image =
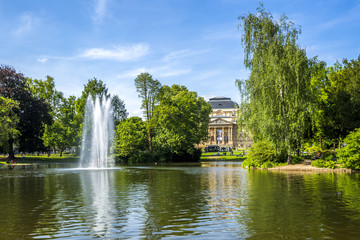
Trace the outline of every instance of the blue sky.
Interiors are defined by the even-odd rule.
[[[246,79],[248,74],[243,65],[243,48],[241,44],[241,32],[238,28],[238,17],[256,11],[259,1],[241,0],[31,0],[0,0],[0,64],[10,65],[28,77],[42,79],[49,75],[55,79],[56,87],[67,96],[71,95],[80,96],[85,83],[94,77],[102,80],[112,94],[116,94],[123,100],[131,116],[141,115],[140,104],[133,81],[139,73],[147,71],[162,83],[167,85],[178,84],[187,86],[189,90],[195,91],[206,99],[217,96],[227,96],[239,102],[239,95],[234,83],[236,79]],[[357,58],[360,53],[360,1],[342,0],[302,0],[279,0],[267,1],[263,0],[264,6],[277,19],[284,13],[303,30],[298,43],[306,49],[308,57],[316,56],[331,65],[337,60]]]

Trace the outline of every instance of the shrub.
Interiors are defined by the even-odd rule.
[[[300,156],[292,156],[292,163],[294,164],[302,162],[304,159],[304,157]]]
[[[304,151],[313,156],[314,155],[319,151],[321,151],[321,149],[319,145],[316,144],[318,143],[305,143],[304,147]]]
[[[253,144],[248,154],[247,159],[255,162],[259,165],[266,162],[270,161],[277,161],[278,159],[273,144],[269,141],[260,141],[258,142]]]
[[[326,161],[322,159],[320,159],[313,161],[311,164],[312,166],[320,168],[329,168],[333,169],[337,168],[337,166],[335,162],[330,160],[331,161]]]
[[[312,166],[320,168],[325,168],[325,164],[324,160],[320,159],[316,160],[311,163]]]
[[[326,161],[325,163],[325,167],[328,168],[334,169],[338,167],[337,166],[334,161]]]
[[[246,158],[242,163],[242,167],[245,168],[259,167],[258,166],[258,164],[254,161],[248,158]]]
[[[266,162],[261,165],[261,168],[267,168],[265,169],[270,168],[271,168],[275,166],[274,163],[273,163],[269,161]]]
[[[347,168],[355,169],[356,170],[360,170],[360,128],[356,129],[352,132],[343,140],[346,144],[346,146],[339,151],[338,156],[338,162],[340,162],[342,167]]]

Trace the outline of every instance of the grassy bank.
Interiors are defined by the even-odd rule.
[[[27,154],[26,156],[25,154],[25,159],[24,163],[75,163],[79,161],[79,157],[68,154],[64,154],[61,158],[59,154],[53,154],[49,157],[46,155],[41,155],[37,156],[35,155]],[[232,156],[228,151],[226,155],[219,154],[221,155],[217,155],[216,156],[217,152],[208,152],[206,153],[202,153],[200,161],[242,161],[246,159],[246,157],[243,157],[239,155],[243,153],[241,152],[234,152]],[[21,165],[22,161],[22,155],[15,155],[16,159],[16,160],[13,161]],[[6,164],[7,159],[4,157],[0,159],[0,164]]]
[[[78,156],[74,156],[69,154],[63,154],[63,156],[61,158],[59,154],[53,154],[49,157],[46,155],[41,155],[37,156],[35,155],[27,154],[26,156],[25,154],[25,159],[24,163],[74,163],[78,162],[79,158]],[[17,163],[22,163],[23,159],[22,160],[22,155],[15,155],[16,159],[16,160],[13,161]],[[1,160],[0,158],[0,163],[5,164],[6,164],[6,160],[7,159],[3,158]]]
[[[229,152],[226,152],[226,155],[222,155],[224,154],[221,152],[217,156],[217,152],[208,152],[202,153],[201,157],[201,161],[242,161],[246,159],[246,156],[244,157],[241,156],[242,152],[235,152],[235,150],[231,156]]]

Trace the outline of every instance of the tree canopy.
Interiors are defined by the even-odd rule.
[[[160,103],[155,109],[152,121],[155,130],[154,143],[154,149],[168,155],[167,156],[174,160],[186,161],[186,156],[192,156],[196,153],[195,145],[208,138],[208,131],[209,115],[211,111],[211,105],[204,100],[203,98],[198,96],[196,92],[189,91],[185,86],[173,85],[171,87],[165,85],[160,90],[159,97]]]
[[[141,99],[142,103],[141,107],[144,111],[144,115],[146,118],[148,133],[149,151],[152,152],[152,138],[151,127],[150,122],[152,118],[154,109],[158,100],[157,96],[161,86],[161,84],[158,80],[154,80],[150,74],[148,73],[142,73],[138,75],[134,81],[136,89],[138,93],[138,97]]]
[[[148,149],[147,132],[146,124],[141,118],[137,117],[131,117],[119,123],[116,128],[115,139],[116,139],[114,148],[116,156],[121,159],[127,161],[131,161],[135,158],[141,155],[140,154]]]
[[[246,88],[241,89],[244,99],[241,109],[246,126],[250,131],[255,139],[262,140],[267,139],[272,142],[279,153],[286,150],[290,156],[291,151],[300,144],[301,139],[303,139],[306,122],[308,118],[308,87],[310,80],[310,67],[313,62],[306,57],[305,50],[301,49],[297,42],[300,31],[285,15],[281,16],[279,20],[274,20],[272,15],[268,12],[260,5],[255,14],[251,14],[239,18],[243,22],[239,25],[243,31],[242,42],[244,46],[245,56],[244,63],[246,68],[250,70],[250,76],[241,86]]]
[[[15,139],[18,143],[19,149],[21,151],[37,151],[44,148],[41,138],[44,130],[44,124],[51,123],[52,119],[50,113],[50,106],[41,98],[34,97],[28,89],[26,83],[26,79],[22,73],[18,73],[11,67],[2,65],[0,68],[0,96],[9,98],[19,103],[19,108],[15,112],[19,118],[19,122],[17,125],[17,129],[20,133],[18,137],[14,139],[15,136],[9,136],[8,142],[9,148],[9,157],[14,158],[13,144]]]
[[[4,143],[6,143],[10,136],[16,136],[19,132],[16,128],[19,121],[19,117],[17,115],[15,111],[18,111],[19,105],[19,103],[13,100],[8,98],[0,97],[0,127],[1,131],[0,138],[0,146],[4,145]]]

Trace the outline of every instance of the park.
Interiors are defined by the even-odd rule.
[[[300,29],[284,15],[277,19],[260,4],[256,12],[240,16],[238,28],[242,35],[241,42],[244,52],[244,67],[249,73],[248,79],[234,80],[241,102],[236,103],[225,97],[205,98],[183,84],[165,84],[146,71],[137,74],[133,82],[140,105],[140,116],[130,116],[121,94],[112,94],[105,81],[94,77],[89,79],[78,96],[65,94],[56,87],[56,80],[48,75],[44,80],[29,77],[8,65],[0,65],[0,217],[0,230],[4,239],[189,239],[357,239],[360,235],[360,174],[360,56],[356,59],[345,59],[330,66],[316,57],[309,57],[299,43]],[[232,106],[226,109],[224,102]]]

